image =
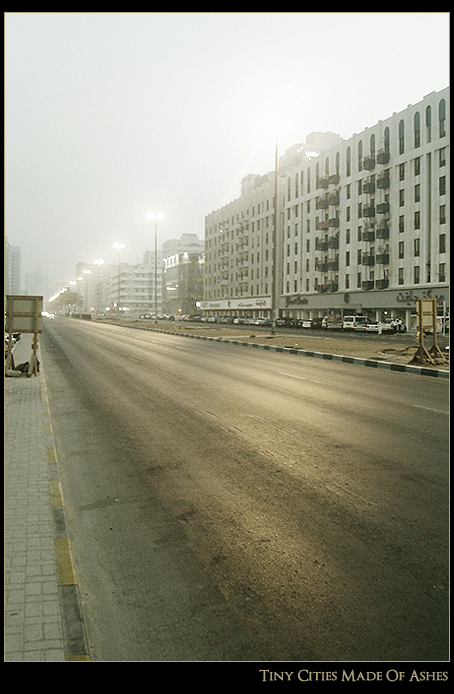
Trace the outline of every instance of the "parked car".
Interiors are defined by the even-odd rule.
[[[324,319],[316,317],[318,318],[312,318],[312,323],[311,325],[312,329],[321,329],[322,327],[322,320]]]
[[[313,323],[312,319],[300,319],[298,322],[299,327],[309,329],[313,327]]]
[[[379,331],[379,326],[378,322],[374,321],[370,321],[372,322],[368,322],[361,325],[361,329],[365,331],[366,332],[373,332],[378,333]]]
[[[344,316],[342,326],[343,330],[364,330],[367,323],[370,322],[366,316],[360,315],[352,315],[350,316]]]

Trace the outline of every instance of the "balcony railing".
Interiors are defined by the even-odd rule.
[[[371,242],[375,241],[375,231],[364,231],[362,235],[362,240],[367,242]]]
[[[375,191],[375,182],[373,181],[367,181],[363,183],[362,187],[363,193],[369,194],[373,194]]]
[[[377,163],[381,165],[387,164],[390,160],[390,154],[388,151],[384,150],[380,150],[377,154]]]
[[[366,266],[373,266],[375,263],[375,256],[373,255],[363,255],[362,258],[362,264]]]
[[[371,206],[364,206],[362,209],[362,216],[365,217],[374,217],[375,215],[375,207]]]
[[[327,209],[329,205],[328,197],[324,196],[323,197],[317,198],[316,201],[316,209]]]
[[[372,290],[374,287],[374,282],[373,280],[369,280],[367,281],[363,281],[362,284],[362,289],[365,290]]]
[[[376,255],[376,262],[379,264],[389,264],[389,253],[382,253]]]
[[[387,174],[377,178],[377,187],[381,189],[386,189],[390,187],[390,178],[388,174]]]
[[[371,155],[364,157],[363,162],[363,168],[367,170],[371,170],[375,168],[375,156]]]
[[[390,207],[389,202],[385,202],[377,205],[377,210],[378,214],[385,214],[389,212],[390,211]]]
[[[389,237],[389,227],[385,225],[386,226],[381,226],[377,228],[376,233],[376,238],[379,239],[388,239]]]
[[[375,285],[377,289],[386,289],[389,285],[389,280],[387,279],[383,279],[379,280],[376,280]]]
[[[328,187],[329,183],[329,177],[327,176],[325,177],[320,177],[316,179],[316,186],[318,190],[318,188],[322,188],[326,189]]]

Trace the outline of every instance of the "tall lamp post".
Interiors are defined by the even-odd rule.
[[[154,284],[155,322],[157,322],[157,269],[158,266],[157,261],[157,227],[158,221],[164,217],[164,213],[150,211],[148,214],[148,219],[155,221],[155,246],[154,271],[155,277]]]
[[[120,306],[120,283],[121,261],[121,250],[126,247],[124,243],[115,243],[114,242],[113,247],[118,250],[118,289],[117,312],[119,318]]]
[[[276,289],[277,281],[276,274],[277,252],[277,245],[278,207],[278,143],[276,138],[275,151],[275,161],[274,184],[274,213],[273,236],[272,263],[272,281],[271,304],[271,334],[275,334],[276,324]]]

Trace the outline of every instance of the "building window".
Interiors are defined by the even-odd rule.
[[[405,164],[403,163],[399,165],[399,180],[402,181],[405,179]]]
[[[445,263],[440,263],[439,266],[439,282],[444,282],[446,281],[445,270]]]
[[[420,282],[420,268],[419,266],[415,266],[414,269],[414,284],[419,284]]]
[[[420,228],[420,211],[415,211],[414,220],[414,226],[415,230],[421,229]]]
[[[415,203],[421,202],[420,201],[420,186],[418,183],[415,187],[414,191],[415,195],[414,199]]]
[[[398,254],[399,259],[403,259],[404,257],[404,243],[402,240],[399,244],[398,248],[399,250],[399,256]]]
[[[347,229],[346,232],[346,244],[349,244],[350,242],[350,229]]]
[[[443,176],[439,178],[439,194],[441,195],[445,195],[446,193],[446,178],[447,177]]]
[[[420,146],[420,116],[419,112],[416,112],[414,116],[414,147],[417,148]]]
[[[349,147],[347,148],[346,157],[346,176],[350,176],[351,174],[351,148]]]
[[[405,228],[404,219],[405,219],[403,215],[399,216],[399,233],[404,233]]]
[[[445,253],[446,251],[446,235],[444,234],[440,234],[439,237],[439,253]]]
[[[420,240],[419,238],[415,238],[414,241],[414,255],[415,257],[419,257],[420,255]]]
[[[414,161],[414,174],[415,176],[419,176],[420,174],[420,164],[421,162],[420,157],[416,157]]]
[[[400,189],[402,190],[399,190],[399,205],[400,207],[404,206],[405,202],[404,189]]]
[[[399,123],[399,154],[403,154],[404,152],[404,139],[405,129],[404,122],[402,119]]]
[[[441,224],[445,224],[446,222],[446,207],[445,205],[441,205],[439,209],[439,223]]]
[[[442,137],[446,135],[445,124],[446,115],[445,110],[445,101],[446,100],[442,99],[439,104],[439,108],[438,112],[439,116],[439,136]]]
[[[347,250],[346,255],[345,265],[348,266],[350,265],[350,251],[348,251]]]
[[[431,106],[427,106],[426,111],[426,126],[427,142],[430,143],[431,141]]]
[[[402,267],[398,269],[398,283],[399,285],[403,285],[404,283],[404,267],[403,269]]]
[[[439,166],[442,167],[446,165],[446,148],[441,148],[439,151]]]
[[[346,274],[345,277],[345,288],[348,289],[349,289],[350,285],[349,276],[349,274]]]

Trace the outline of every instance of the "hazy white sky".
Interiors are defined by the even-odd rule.
[[[189,232],[204,236],[204,216],[240,195],[240,178],[248,173],[264,173],[274,167],[274,142],[278,135],[280,154],[313,131],[333,131],[345,138],[449,85],[449,13],[329,13],[84,13],[5,13],[5,232],[11,244],[21,246],[23,273],[39,268],[48,274],[51,283],[64,284],[75,277],[75,264],[101,258],[110,263],[119,260],[112,243],[125,242],[124,261],[141,262],[144,251],[154,248],[154,226],[147,218],[148,210],[160,210],[166,215],[159,225],[159,242]]]

